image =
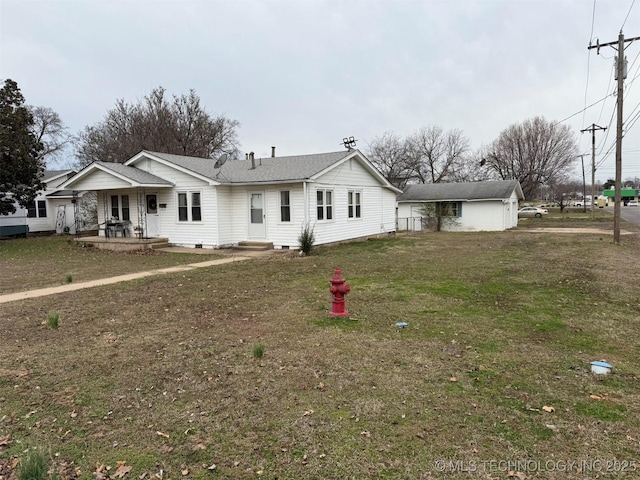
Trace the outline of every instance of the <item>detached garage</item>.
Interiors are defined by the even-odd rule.
[[[487,181],[463,183],[420,184],[407,186],[403,193],[397,197],[398,213],[398,230],[418,231],[422,230],[471,231],[501,231],[516,227],[518,223],[518,202],[525,199],[518,180],[505,180],[503,181]]]

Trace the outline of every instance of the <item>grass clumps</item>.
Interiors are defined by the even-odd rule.
[[[253,357],[257,359],[261,359],[264,355],[265,346],[261,343],[258,343],[253,346]]]
[[[20,460],[18,475],[18,480],[44,480],[48,478],[48,462],[44,453],[38,449],[30,449],[26,454],[24,458]]]
[[[47,327],[51,329],[57,329],[59,326],[59,314],[55,312],[53,312],[48,314],[47,319]]]
[[[73,282],[73,278],[71,274],[67,274],[65,278],[65,283],[67,283],[68,284]]]

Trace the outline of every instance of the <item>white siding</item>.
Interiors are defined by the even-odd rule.
[[[73,190],[79,190],[94,191],[100,189],[105,189],[130,188],[131,184],[112,175],[101,170],[96,169],[92,172],[87,174],[87,176],[78,180],[78,182],[73,185]]]
[[[376,178],[355,159],[352,159],[323,175],[317,182],[309,185],[309,218],[314,230],[317,244],[329,243],[396,231],[396,193],[382,186]],[[318,189],[329,189],[333,191],[333,220],[317,220],[316,193]],[[348,194],[350,190],[361,192],[361,218],[348,218]]]
[[[450,231],[502,231],[517,226],[517,198],[514,193],[509,200],[495,200],[462,202],[461,216],[457,218],[455,224],[443,225],[441,230]],[[398,217],[400,225],[404,229],[406,222],[409,221],[409,230],[421,230],[419,218],[424,202],[409,203],[403,202],[398,205]],[[514,211],[515,213],[515,224],[514,221]],[[416,228],[411,228],[414,224]]]

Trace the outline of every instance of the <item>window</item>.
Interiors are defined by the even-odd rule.
[[[121,217],[120,215],[121,220],[125,221],[129,221],[131,219],[130,218],[129,195],[122,195],[121,198]]]
[[[192,221],[201,221],[201,205],[200,192],[192,192],[191,197],[191,203]]]
[[[333,219],[332,211],[333,207],[332,196],[333,191],[329,190],[318,189],[317,192],[317,220],[329,220]]]
[[[442,202],[441,207],[441,216],[461,217],[462,206],[462,202]]]
[[[280,199],[281,221],[284,222],[290,222],[291,220],[290,191],[280,191]]]
[[[114,218],[118,219],[120,218],[119,207],[119,202],[118,199],[120,198],[116,195],[112,195],[111,198],[111,217]]]
[[[34,201],[29,205],[27,215],[30,218],[37,218],[37,211],[36,202]]]
[[[43,218],[47,217],[46,202],[45,200],[39,200],[37,201],[38,211],[38,217]]]
[[[198,222],[202,220],[201,207],[201,192],[180,192],[177,194],[178,202],[178,221],[183,222],[191,221]]]
[[[46,218],[47,214],[46,201],[44,200],[37,200],[39,201],[34,201],[28,206],[27,211],[27,216],[30,218]]]
[[[119,195],[111,195],[111,217],[119,220],[128,221],[130,220],[130,215],[129,196],[127,195],[117,196]]]
[[[361,218],[361,192],[357,191],[348,191],[348,218]]]

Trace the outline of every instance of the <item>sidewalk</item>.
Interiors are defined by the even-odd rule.
[[[78,283],[72,283],[64,285],[8,294],[0,295],[0,304],[21,300],[79,290],[99,286],[134,280],[151,276],[169,273],[181,272],[206,267],[247,260],[256,255],[249,255],[245,256],[235,256],[227,258],[213,260],[166,268],[140,272]]]

